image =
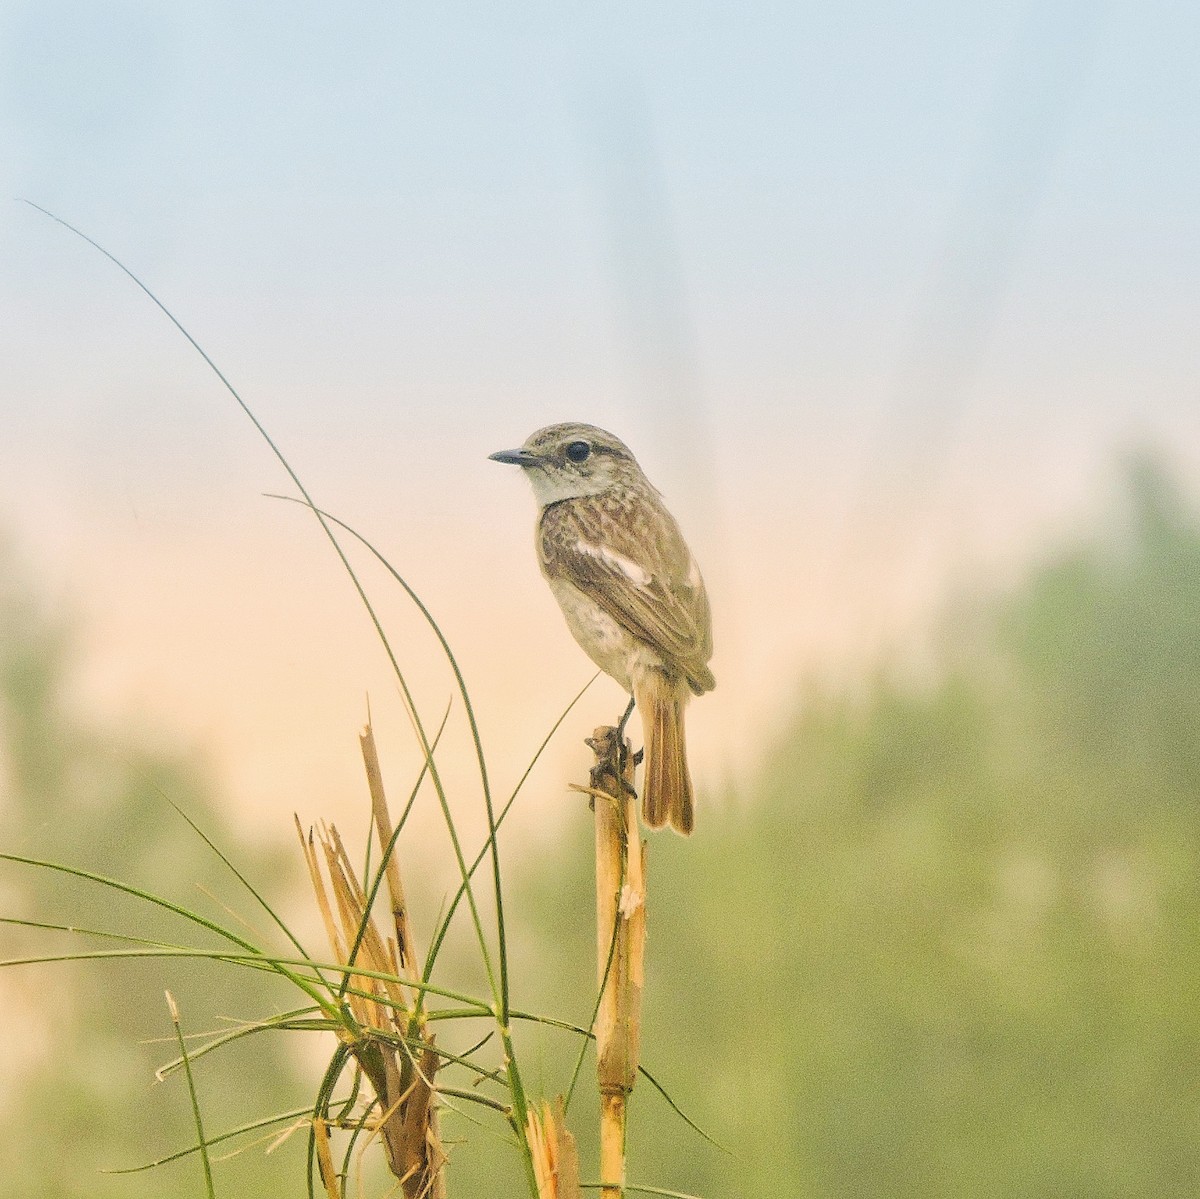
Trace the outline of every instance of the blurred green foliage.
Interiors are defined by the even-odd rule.
[[[17,967],[0,973],[6,1025],[0,1044],[5,1135],[0,1138],[0,1198],[29,1199],[180,1197],[204,1193],[198,1157],[126,1178],[99,1174],[99,1170],[133,1166],[194,1143],[195,1132],[182,1074],[158,1086],[153,1070],[178,1054],[163,994],[168,987],[179,1002],[185,1035],[229,1027],[228,1017],[258,1018],[295,998],[252,972],[210,963],[160,960],[74,963]],[[0,547],[0,840],[7,852],[76,865],[141,887],[236,926],[214,897],[224,897],[261,927],[267,921],[167,800],[177,802],[269,894],[283,889],[285,860],[277,854],[239,844],[207,795],[200,771],[179,758],[140,744],[127,733],[108,735],[90,726],[71,708],[70,638],[36,601],[8,548]],[[181,944],[213,944],[180,919],[90,884],[34,868],[5,863],[0,874],[0,907],[5,916],[115,930]],[[309,1097],[280,1041],[258,1037],[195,1064],[196,1081],[210,1135],[271,1113],[301,1106]],[[269,1160],[259,1148],[215,1169],[219,1195],[297,1194],[304,1136]],[[63,933],[0,926],[0,958],[121,947]]]
[[[696,1136],[643,1080],[633,1098],[629,1178],[714,1198],[760,1195],[821,1199],[1134,1199],[1194,1195],[1200,1182],[1200,804],[1200,524],[1159,470],[1142,462],[1131,469],[1127,512],[1100,540],[1059,554],[1020,585],[949,628],[938,668],[919,679],[883,673],[847,694],[806,694],[751,794],[707,805],[695,838],[653,837],[644,1063],[729,1154]],[[148,962],[29,967],[0,978],[27,1065],[3,1095],[7,1135],[0,1139],[0,1197],[200,1195],[196,1161],[132,1178],[97,1177],[96,1166],[128,1164],[189,1142],[193,1133],[180,1079],[154,1088],[151,1071],[172,1049],[139,1042],[170,1031],[160,993],[170,986],[192,1031],[293,1000],[247,989],[257,978],[203,964]],[[205,908],[201,887],[231,895],[226,875],[165,802],[176,799],[225,847],[233,841],[186,762],[90,731],[67,704],[67,642],[6,569],[0,596],[0,706],[4,770],[3,843],[9,850],[81,864]],[[595,981],[590,822],[583,807],[571,837],[554,856],[526,862],[511,898],[516,1006],[587,1024]],[[236,1056],[200,1062],[197,1081],[211,1129],[306,1101],[277,1042],[259,1039]],[[79,884],[8,866],[0,883],[5,911],[187,940],[178,923]],[[520,1194],[517,1154],[451,1111],[442,1126],[452,1142],[451,1195]],[[217,1170],[218,1194],[299,1194],[299,1143],[271,1162],[255,1150]],[[577,1043],[565,1034],[522,1023],[517,1032],[527,1084],[547,1096],[563,1088]],[[595,1077],[588,1060],[569,1118],[594,1179]],[[269,894],[283,884],[280,860],[244,846],[236,856]],[[4,932],[5,955],[74,944],[61,934]]]
[[[1129,505],[1116,530],[1035,570],[1019,589],[958,625],[932,677],[900,683],[883,675],[853,696],[808,695],[746,801],[706,805],[693,840],[654,836],[650,851],[650,930],[644,1060],[688,1112],[732,1152],[724,1155],[693,1134],[643,1082],[633,1098],[630,1178],[710,1197],[1133,1199],[1197,1194],[1200,1171],[1200,526],[1159,470],[1140,462],[1130,471]],[[580,994],[592,980],[591,888],[586,827],[575,846],[541,865],[528,886],[536,913],[523,1004],[587,1020]],[[586,1095],[570,1118],[586,1142],[594,1119]],[[547,1083],[562,1064],[546,1040]]]

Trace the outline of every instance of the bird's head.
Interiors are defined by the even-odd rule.
[[[492,460],[520,466],[529,478],[540,507],[562,500],[603,493],[612,486],[645,479],[628,447],[613,435],[595,426],[579,423],[559,423],[534,432],[519,449],[495,452],[489,456]]]

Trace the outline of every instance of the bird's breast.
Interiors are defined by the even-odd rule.
[[[550,577],[548,582],[573,636],[582,649],[601,670],[613,678],[627,691],[631,690],[630,674],[638,655],[648,648],[636,639],[584,593],[565,579]]]

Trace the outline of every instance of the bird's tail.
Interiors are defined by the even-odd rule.
[[[679,834],[690,835],[694,824],[693,791],[686,759],[684,732],[684,707],[688,694],[678,681],[657,670],[651,670],[634,682],[634,694],[642,719],[644,743],[643,818],[648,828],[659,828],[669,823]]]

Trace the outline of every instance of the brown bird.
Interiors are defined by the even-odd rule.
[[[531,483],[540,509],[535,536],[540,565],[576,640],[596,665],[632,694],[622,725],[636,703],[642,717],[645,757],[642,817],[651,829],[670,823],[679,833],[690,834],[694,825],[693,790],[685,754],[684,707],[691,693],[702,694],[716,685],[707,664],[712,654],[710,609],[702,577],[677,525],[627,447],[615,436],[591,425],[564,422],[534,432],[520,449],[493,453],[492,460],[521,466]]]

